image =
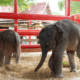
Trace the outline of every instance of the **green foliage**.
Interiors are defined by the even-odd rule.
[[[77,1],[71,1],[71,14],[79,14],[80,12],[80,0],[79,2]]]
[[[60,1],[59,0],[58,4],[60,11],[62,11],[64,7],[64,0]]]
[[[63,62],[63,65],[66,65],[66,62]]]
[[[28,9],[30,5],[34,4],[30,2],[32,1],[30,0],[17,0],[18,7],[20,8],[20,12],[21,11],[25,9]],[[9,5],[14,6],[14,0],[0,0],[0,5],[5,6]],[[34,1],[35,1],[36,0],[34,0]]]
[[[80,5],[80,1],[71,1],[71,10],[70,12],[71,16],[73,14],[79,14],[80,12],[80,7],[79,9]],[[62,0],[58,2],[58,5],[61,12],[64,7],[63,5],[65,5],[64,0]]]
[[[13,3],[13,0],[0,0],[0,5],[6,5],[4,6],[11,5],[12,7]]]

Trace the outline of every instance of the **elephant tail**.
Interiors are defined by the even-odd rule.
[[[36,73],[37,71],[43,64],[47,55],[47,53],[42,53],[42,56],[40,61],[38,65],[35,70]]]
[[[16,39],[16,63],[19,63],[21,50],[20,42],[20,38],[18,34],[19,33],[15,33]]]
[[[21,52],[20,45],[17,46],[16,57],[16,63],[19,63],[20,59],[20,54]]]

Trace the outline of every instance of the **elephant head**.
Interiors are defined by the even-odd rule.
[[[42,51],[42,56],[40,62],[36,68],[35,71],[37,71],[43,64],[47,55],[47,52],[52,49],[55,49],[56,45],[60,42],[63,32],[61,28],[58,26],[61,26],[56,24],[53,24],[49,25],[43,28],[40,33],[39,36],[39,40]]]

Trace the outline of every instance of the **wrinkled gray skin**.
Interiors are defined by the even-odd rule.
[[[36,71],[42,66],[44,62],[48,51],[52,49],[52,54],[49,60],[49,67],[51,70],[51,74],[55,76],[56,77],[63,77],[62,68],[62,64],[63,54],[66,49],[68,55],[69,61],[71,68],[71,70],[69,71],[74,72],[76,71],[76,66],[74,61],[74,57],[75,51],[76,51],[79,58],[80,58],[80,25],[75,22],[71,21],[73,20],[64,19],[64,20],[59,21],[53,24],[49,25],[42,29],[39,35],[39,40],[42,50],[42,57],[40,62],[36,68],[35,71]]]
[[[18,63],[20,58],[20,38],[17,32],[17,33],[11,30],[5,30],[5,31],[0,32],[0,66],[3,66],[3,64],[5,64],[6,65],[10,64],[11,55],[12,55],[12,53],[14,53],[15,52],[16,53],[16,63]],[[5,57],[5,61],[4,61],[4,57]],[[5,62],[5,63],[4,63]]]

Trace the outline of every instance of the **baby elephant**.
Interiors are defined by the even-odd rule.
[[[10,64],[10,61],[12,53],[14,53],[15,51],[16,55],[16,63],[18,63],[20,58],[20,38],[18,34],[18,33],[15,32],[11,30],[7,30],[0,32],[0,66],[3,66],[4,62],[4,56],[5,58],[5,65]]]
[[[63,54],[66,49],[68,55],[69,61],[71,68],[71,70],[69,71],[74,72],[76,71],[75,61],[74,63],[74,55],[76,50],[78,57],[79,59],[80,57],[80,25],[73,21],[68,19],[64,19],[64,20],[57,21],[56,23],[49,25],[42,29],[39,35],[39,41],[41,46],[42,52],[42,57],[40,62],[35,70],[36,71],[40,68],[45,60],[46,56],[48,51],[52,49],[52,54],[49,61],[49,66],[51,70],[51,73],[57,77],[63,77],[62,68],[62,64]]]

